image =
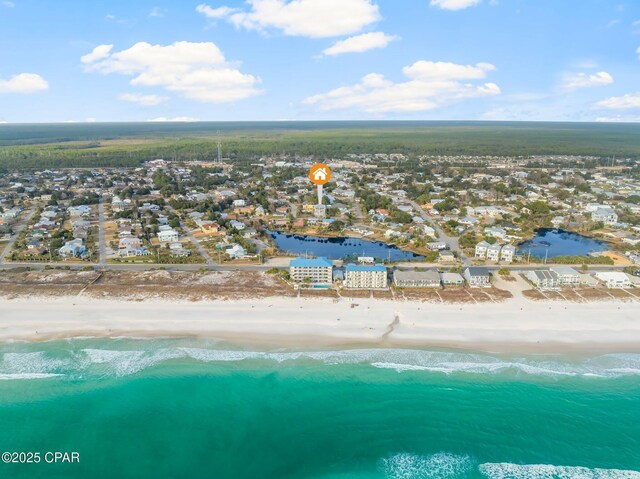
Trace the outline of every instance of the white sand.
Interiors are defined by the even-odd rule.
[[[272,346],[333,346],[361,344],[387,346],[438,346],[480,350],[535,352],[581,350],[640,352],[640,303],[611,301],[590,303],[538,302],[517,298],[501,303],[461,304],[440,304],[362,299],[347,300],[278,298],[235,301],[187,302],[148,300],[141,302],[93,299],[85,297],[0,299],[0,341],[15,340],[43,340],[56,338],[86,336],[204,336],[221,338],[244,344],[260,344]]]

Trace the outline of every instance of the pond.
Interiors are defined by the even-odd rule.
[[[386,244],[382,242],[347,237],[329,238],[307,235],[288,234],[275,231],[266,231],[274,240],[277,246],[281,251],[296,255],[321,256],[331,259],[343,259],[348,256],[352,257],[361,256],[373,257],[380,261],[402,261],[423,260],[423,257],[412,252],[405,251],[395,246]]]
[[[518,245],[518,252],[526,256],[530,250],[531,256],[544,258],[548,251],[548,258],[563,256],[580,256],[595,252],[607,251],[608,247],[606,243],[572,232],[556,229],[544,228],[536,231],[535,237]]]

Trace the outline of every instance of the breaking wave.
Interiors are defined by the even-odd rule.
[[[509,463],[477,463],[469,456],[444,453],[438,453],[431,455],[424,456],[413,454],[398,454],[380,461],[380,468],[384,476],[388,479],[456,479],[461,478],[514,479],[640,479],[640,472],[629,470],[591,468],[576,466],[565,466],[530,464],[524,465]]]
[[[161,363],[174,360],[189,360],[202,363],[223,363],[247,361],[259,361],[282,364],[290,362],[327,365],[362,364],[382,369],[391,369],[400,373],[417,372],[448,374],[508,374],[513,376],[590,377],[609,378],[640,375],[640,354],[611,354],[582,359],[547,356],[510,357],[487,354],[399,349],[361,349],[330,351],[286,351],[266,352],[219,349],[217,344],[210,348],[164,342],[144,341],[109,342],[110,346],[117,344],[123,349],[102,349],[89,341],[92,347],[86,347],[88,340],[58,344],[49,344],[45,351],[24,351],[28,346],[11,346],[11,352],[0,353],[0,378],[37,378],[55,375],[82,375],[86,373],[103,375],[124,376],[134,374]]]

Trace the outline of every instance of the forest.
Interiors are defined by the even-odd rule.
[[[211,160],[217,157],[217,141],[222,141],[222,156],[236,162],[249,162],[263,156],[292,155],[321,158],[343,158],[348,154],[401,153],[410,158],[422,155],[502,156],[575,155],[636,160],[640,158],[640,124],[496,122],[198,122],[194,123],[160,123],[12,124],[0,125],[0,170],[16,170],[73,167],[124,167],[137,166],[145,161],[158,158],[170,160]]]

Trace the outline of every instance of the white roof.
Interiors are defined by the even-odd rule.
[[[598,272],[594,275],[599,279],[606,281],[628,281],[628,277],[627,277],[626,273],[620,272]]]

